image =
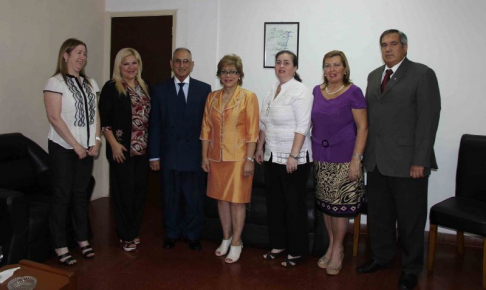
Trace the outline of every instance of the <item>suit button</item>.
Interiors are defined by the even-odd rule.
[[[187,144],[189,141],[189,140],[185,140]]]
[[[378,132],[376,136],[379,137],[380,137],[380,134]]]
[[[180,138],[176,138],[176,141],[180,141]]]

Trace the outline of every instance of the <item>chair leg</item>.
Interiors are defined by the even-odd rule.
[[[459,255],[463,255],[464,253],[464,232],[460,231],[457,231],[457,250]]]
[[[357,255],[359,242],[360,228],[361,215],[359,212],[354,219],[354,230],[353,235],[354,233],[353,242],[353,257],[356,257]]]
[[[483,238],[483,266],[482,283],[483,289],[486,289],[486,238]]]
[[[437,232],[438,228],[436,224],[430,224],[429,235],[429,248],[428,267],[428,271],[431,272],[433,271],[433,267],[435,251],[436,240],[437,236]]]

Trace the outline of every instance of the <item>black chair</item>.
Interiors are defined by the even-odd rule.
[[[269,242],[267,220],[266,195],[265,188],[265,179],[263,167],[256,163],[252,189],[251,203],[246,206],[246,213],[245,226],[242,235],[242,240],[246,245],[269,249]],[[320,256],[324,255],[329,243],[322,216],[315,207],[313,168],[311,169],[304,194],[306,194],[306,203],[308,219],[309,249],[311,254],[315,256]],[[204,210],[205,214],[205,225],[202,235],[205,239],[220,242],[223,235],[220,222],[216,200],[206,197]]]
[[[483,288],[486,288],[486,182],[486,136],[482,136],[465,134],[461,137],[456,176],[456,186],[455,197],[451,197],[433,206],[430,210],[430,231],[429,246],[428,271],[433,271],[433,267],[437,229],[440,226],[455,229],[457,232],[457,239],[458,253],[462,255],[464,250],[464,232],[470,233],[481,236],[483,240]]]
[[[7,134],[0,134],[0,245],[3,251],[4,259],[0,262],[0,266],[17,263],[22,259],[27,259],[42,263],[53,254],[53,250],[49,225],[49,217],[52,187],[50,182],[49,163],[48,153],[33,141],[19,133],[11,133]],[[68,219],[66,230],[68,234],[68,243],[69,247],[78,245],[75,240],[72,219]],[[87,194],[89,201],[96,181],[91,177]],[[88,234],[91,238],[91,229]]]

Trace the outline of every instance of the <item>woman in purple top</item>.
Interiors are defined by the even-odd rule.
[[[324,83],[315,87],[313,91],[314,99],[312,114],[312,147],[314,163],[316,202],[319,210],[323,212],[325,224],[329,237],[329,246],[324,256],[319,259],[318,266],[326,270],[328,275],[336,275],[341,271],[344,254],[343,240],[347,231],[348,219],[357,214],[364,192],[364,184],[362,159],[368,131],[366,102],[361,89],[350,82],[350,70],[348,62],[343,52],[334,50],[326,54],[323,59]]]

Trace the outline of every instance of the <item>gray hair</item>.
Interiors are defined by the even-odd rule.
[[[173,60],[175,55],[178,51],[187,51],[191,57],[192,59],[192,54],[190,50],[184,47],[178,47],[180,48],[176,48],[173,53],[172,58]]]
[[[403,46],[408,44],[408,40],[406,35],[403,32],[396,29],[390,29],[385,31],[381,34],[379,43],[381,46],[381,42],[384,36],[385,36],[392,33],[398,33],[400,38],[401,45]]]

